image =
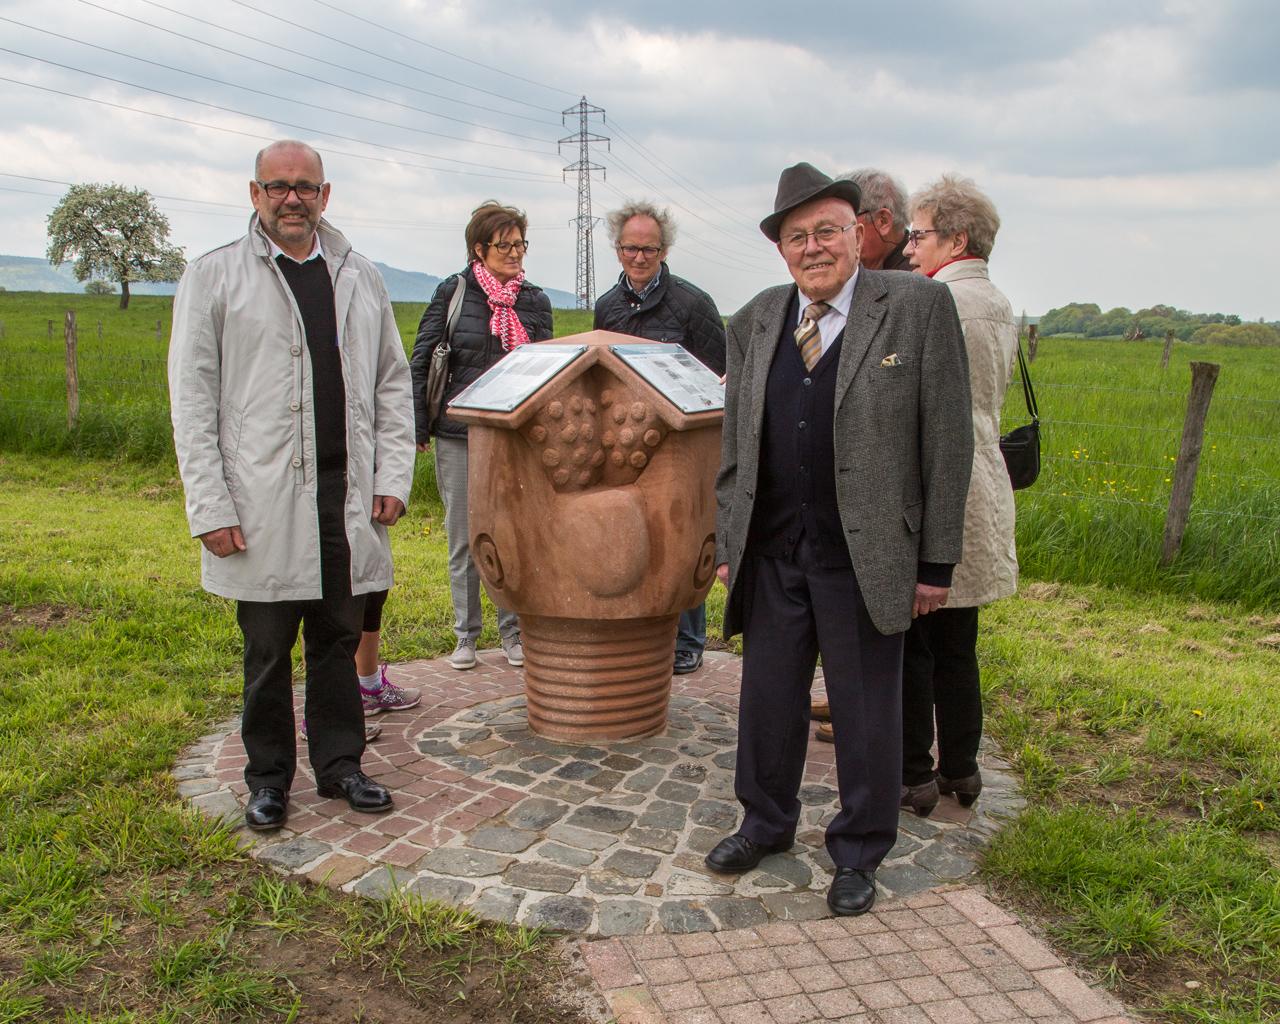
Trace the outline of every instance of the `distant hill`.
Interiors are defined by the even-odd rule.
[[[76,280],[69,263],[57,268],[41,258],[0,255],[0,287],[10,291],[29,291],[67,293],[82,293],[84,285]],[[404,270],[375,262],[383,277],[392,300],[398,302],[427,302],[442,278],[431,274]],[[130,284],[131,293],[137,295],[173,295],[176,284],[139,282]],[[573,293],[550,288],[544,288],[554,308],[575,308]]]

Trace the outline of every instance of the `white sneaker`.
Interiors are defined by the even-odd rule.
[[[476,641],[472,639],[460,639],[454,651],[448,660],[451,666],[457,670],[466,670],[475,667],[477,663],[476,648]]]
[[[510,665],[514,667],[521,667],[526,663],[522,643],[521,633],[517,631],[507,637],[501,638],[501,647]]]

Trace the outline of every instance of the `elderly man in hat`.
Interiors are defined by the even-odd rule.
[[[759,225],[785,261],[795,284],[765,289],[729,321],[722,463],[717,482],[717,571],[729,589],[724,635],[743,634],[744,653],[735,790],[744,811],[741,827],[706,855],[707,866],[719,872],[744,872],[794,843],[808,731],[810,688],[820,655],[835,731],[840,809],[826,830],[826,847],[837,869],[827,901],[837,915],[861,914],[875,903],[875,870],[896,840],[901,776],[901,687],[903,635],[914,616],[931,613],[945,603],[953,566],[961,559],[965,500],[972,457],[972,430],[965,347],[949,291],[920,276],[860,269],[860,188],[802,162],[782,172],[773,213]]]

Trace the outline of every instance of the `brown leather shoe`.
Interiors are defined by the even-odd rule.
[[[909,786],[905,785],[901,786],[900,803],[901,808],[910,810],[920,817],[928,817],[935,808],[940,797],[938,780],[932,780],[923,784]]]
[[[819,724],[815,731],[815,735],[818,740],[824,742],[831,743],[835,742],[833,726],[830,722],[824,722]]]
[[[944,795],[949,794],[954,796],[962,807],[971,807],[982,791],[982,779],[980,770],[973,775],[958,779],[948,779],[939,775],[937,779],[938,791]]]
[[[810,716],[812,720],[829,722],[831,718],[830,706],[828,700],[814,697],[811,701],[811,709]]]

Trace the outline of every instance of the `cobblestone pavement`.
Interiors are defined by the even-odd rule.
[[[866,1021],[1102,1020],[1119,1014],[1079,1015],[1104,1003],[1013,921],[969,887],[938,893],[929,891],[971,878],[983,843],[1022,803],[1003,764],[986,752],[983,759],[984,793],[972,812],[945,797],[928,820],[904,812],[898,842],[878,873],[882,911],[853,921],[832,919],[824,901],[832,867],[821,833],[836,808],[833,747],[812,740],[806,766],[801,829],[792,852],[767,857],[755,871],[729,878],[707,872],[702,856],[736,825],[739,811],[732,788],[740,660],[709,651],[702,670],[674,679],[668,729],[657,738],[586,746],[554,742],[528,732],[521,674],[490,649],[473,671],[457,672],[442,659],[393,666],[392,679],[424,691],[420,707],[377,716],[383,734],[365,753],[365,772],[393,790],[393,812],[366,816],[318,795],[305,755],[300,761],[286,828],[253,841],[251,855],[279,869],[376,898],[397,887],[474,910],[486,918],[552,928],[610,941],[582,943],[583,956],[621,1022]],[[209,813],[242,823],[245,755],[233,720],[186,751],[173,772],[182,794]],[[961,988],[975,971],[987,980],[970,991],[938,990],[936,976],[954,974]],[[689,974],[700,957],[713,973],[735,967],[729,975]],[[778,990],[757,988],[757,972],[776,979]],[[977,906],[996,933],[965,910]],[[911,1016],[917,1002],[936,1016]],[[1095,1000],[1085,1003],[1067,976]],[[738,973],[734,997],[721,999]],[[932,978],[910,974],[925,963]],[[769,969],[748,966],[767,958]]]

